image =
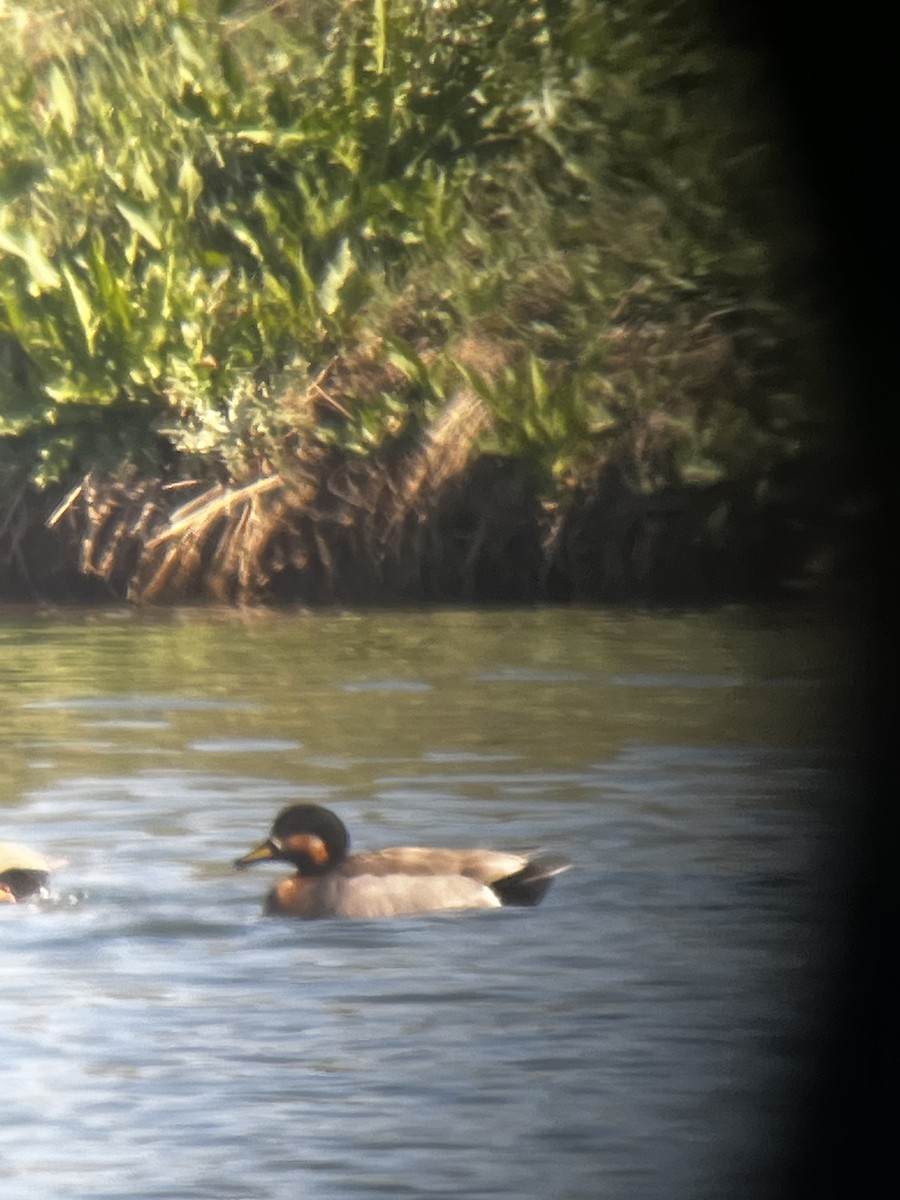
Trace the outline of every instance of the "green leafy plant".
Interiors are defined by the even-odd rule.
[[[0,452],[18,457],[38,484],[66,480],[92,468],[209,474],[240,481],[307,441],[365,455],[431,416],[461,379],[480,396],[492,414],[484,448],[530,458],[549,489],[617,436],[638,445],[647,415],[664,408],[681,450],[671,459],[684,480],[709,478],[790,453],[808,413],[786,363],[764,386],[792,398],[772,421],[747,368],[705,375],[701,395],[687,347],[714,326],[745,363],[761,361],[772,332],[789,348],[796,333],[787,319],[771,319],[774,270],[766,220],[734,209],[735,187],[751,191],[768,151],[742,114],[754,74],[740,56],[718,61],[714,39],[691,0],[643,0],[627,8],[586,0],[549,5],[535,0],[342,0],[334,4],[217,3],[212,0],[85,0],[61,8],[39,1],[15,6],[18,46],[0,62]],[[284,380],[318,378],[327,363],[368,354],[391,384],[357,389],[350,378],[319,421],[310,405],[299,420]],[[458,359],[458,344],[473,335],[505,349],[495,373]],[[616,350],[623,342],[644,349],[644,366]],[[740,336],[717,313],[744,312]]]

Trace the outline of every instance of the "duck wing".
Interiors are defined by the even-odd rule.
[[[353,855],[320,882],[317,890],[324,915],[351,916],[389,916],[472,908],[493,908],[503,906],[534,906],[540,902],[554,878],[570,866],[561,858],[529,858],[522,854],[474,849],[449,849],[418,847],[396,847]]]
[[[501,900],[491,888],[475,879],[459,874],[441,874],[407,871],[390,874],[381,869],[376,873],[365,873],[354,863],[354,871],[347,873],[339,869],[316,881],[314,910],[308,915],[321,916],[378,918],[467,909],[500,908]]]
[[[382,850],[361,852],[353,855],[342,864],[340,870],[348,876],[360,874],[373,875],[448,876],[461,876],[489,885],[498,880],[522,870],[528,863],[528,857],[521,854],[488,850],[416,847],[393,847]]]

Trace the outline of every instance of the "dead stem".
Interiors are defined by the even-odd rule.
[[[189,534],[195,538],[201,538],[208,527],[232,509],[255,496],[282,486],[283,481],[280,475],[271,475],[237,489],[227,490],[220,485],[216,485],[202,496],[190,501],[172,514],[168,526],[147,543],[145,550],[151,551],[164,542]]]

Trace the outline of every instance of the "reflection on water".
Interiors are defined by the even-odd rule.
[[[770,1194],[791,1139],[819,1028],[830,919],[827,872],[838,816],[840,678],[833,674],[830,633],[814,621],[739,612],[673,617],[564,611],[235,617],[203,612],[118,620],[117,614],[26,615],[0,623],[0,749],[7,782],[0,835],[68,859],[49,902],[0,909],[4,953],[0,1013],[4,1116],[0,1131],[5,1197],[283,1200],[388,1196],[562,1200],[754,1197]],[[409,842],[545,849],[574,861],[540,908],[380,922],[302,924],[261,919],[260,900],[279,869],[237,875],[229,865],[289,799],[319,800],[340,811],[358,848]]]

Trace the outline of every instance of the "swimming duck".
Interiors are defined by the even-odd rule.
[[[311,919],[327,917],[387,917],[449,910],[497,908],[503,906],[533,906],[540,902],[554,877],[567,869],[569,864],[560,858],[531,858],[526,855],[485,850],[400,847],[349,854],[349,835],[343,822],[332,812],[318,805],[294,804],[277,814],[268,838],[233,863],[239,869],[266,860],[284,861],[296,867],[296,874],[274,885],[263,907],[266,914]]]
[[[54,865],[42,855],[26,847],[11,842],[0,842],[0,903],[15,903],[28,898],[47,886]]]

